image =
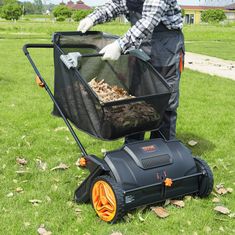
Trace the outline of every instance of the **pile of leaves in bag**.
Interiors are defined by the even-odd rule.
[[[160,116],[152,106],[144,101],[139,101],[137,102],[133,102],[125,104],[117,105],[106,107],[104,109],[106,120],[108,120],[116,126],[121,126],[125,127],[132,126],[137,127],[139,124],[151,122],[159,120]],[[135,98],[135,96],[129,95],[127,91],[122,88],[115,85],[113,86],[110,85],[103,80],[98,80],[95,78],[88,83],[93,90],[94,90],[98,97],[100,101],[105,103],[113,101],[123,100]]]

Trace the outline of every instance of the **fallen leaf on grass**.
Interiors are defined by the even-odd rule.
[[[219,228],[219,231],[224,232],[226,231],[224,229],[221,225]]]
[[[235,218],[235,213],[232,213],[228,215],[230,218]]]
[[[80,167],[80,158],[78,158],[75,164],[77,167]]]
[[[232,193],[233,191],[233,189],[231,188],[227,188],[228,193]]]
[[[43,160],[37,159],[36,160],[36,161],[38,169],[43,170],[41,171],[45,171],[47,168],[47,163],[42,161]]]
[[[169,216],[169,214],[166,210],[165,208],[161,207],[153,207],[151,208],[154,213],[159,217],[161,218],[165,218]]]
[[[217,203],[221,202],[220,201],[220,199],[216,197],[215,196],[212,200],[212,202]]]
[[[180,200],[170,200],[170,202],[171,204],[176,206],[180,208],[183,208],[185,205],[184,201]]]
[[[225,188],[223,184],[219,184],[218,186],[217,184],[215,190],[217,194],[222,195],[224,195],[228,193],[232,193],[233,191],[233,189],[231,188]]]
[[[16,162],[20,165],[27,165],[27,160],[23,158],[19,158],[19,156],[16,160]]]
[[[23,188],[19,187],[17,187],[15,191],[18,193],[20,193],[24,191]]]
[[[30,223],[28,222],[24,222],[24,226],[26,227],[30,226]]]
[[[42,201],[37,199],[33,199],[28,201],[34,205],[37,205],[41,203],[42,203]]]
[[[102,154],[106,154],[107,150],[103,148],[102,147],[101,152]]]
[[[230,213],[230,210],[228,208],[221,206],[217,206],[213,209],[216,211],[222,214],[225,214],[226,215]]]
[[[164,207],[168,206],[171,202],[171,200],[167,199],[164,204]]]
[[[15,172],[18,174],[26,174],[31,173],[29,171],[25,170],[19,170]]]
[[[221,184],[218,185],[217,184],[215,190],[217,194],[222,195],[226,194],[228,192],[226,188]]]
[[[26,140],[26,136],[25,135],[20,138],[25,141],[25,142],[30,148],[31,144]]]
[[[47,231],[44,226],[43,224],[41,225],[40,226],[37,231],[39,233],[37,234],[44,235],[50,235],[53,233],[51,231]]]
[[[65,170],[69,168],[69,166],[65,165],[67,164],[61,163],[59,165],[51,169],[51,171],[58,170]]]
[[[127,214],[124,218],[125,222],[129,222],[134,219],[134,215],[133,215],[129,213],[127,213]]]
[[[191,141],[188,141],[188,145],[192,147],[193,147],[198,144],[198,142],[193,140],[189,140]]]
[[[109,235],[122,235],[122,233],[120,232],[113,232]]]
[[[14,196],[15,195],[11,192],[9,193],[5,196],[9,197],[9,198]]]
[[[77,216],[81,215],[82,211],[80,208],[76,208],[75,211],[75,212]]]
[[[210,234],[212,230],[209,226],[205,226],[204,229],[205,233]]]
[[[54,129],[55,132],[62,131],[68,131],[68,128],[64,126],[62,127],[58,127]]]
[[[184,197],[185,201],[191,201],[192,200],[192,196],[188,195]]]
[[[48,203],[51,203],[52,200],[51,199],[47,194],[45,197],[45,198]]]

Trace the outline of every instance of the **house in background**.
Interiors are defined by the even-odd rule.
[[[68,4],[64,4],[63,0],[61,4],[66,5],[68,8],[76,10],[88,10],[92,9],[91,7],[87,5],[81,0],[80,0],[76,2],[72,2],[74,1],[70,0],[66,3]]]
[[[235,3],[231,4],[225,7],[226,12],[225,12],[227,19],[227,20],[231,21],[235,21]]]
[[[232,4],[227,6],[217,6],[199,5],[181,5],[181,8],[184,9],[185,14],[184,19],[184,23],[187,24],[199,24],[201,21],[201,13],[206,10],[213,9],[219,9],[224,11],[228,21],[235,21],[235,3]]]

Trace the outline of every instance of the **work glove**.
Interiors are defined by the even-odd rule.
[[[102,49],[99,53],[102,54],[104,54],[102,58],[102,60],[118,60],[121,54],[121,48],[118,42],[119,41],[114,41],[113,43],[109,44]]]
[[[80,32],[85,33],[87,31],[94,25],[92,20],[88,17],[84,18],[83,20],[81,20],[77,29],[77,31],[82,31]]]

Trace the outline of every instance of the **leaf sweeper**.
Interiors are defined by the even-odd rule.
[[[192,156],[192,152],[178,140],[167,141],[163,138],[159,138],[125,144],[119,149],[106,152],[103,159],[87,153],[75,132],[72,125],[94,137],[104,140],[113,140],[135,133],[156,130],[160,127],[163,114],[167,106],[171,91],[170,87],[164,79],[153,67],[149,61],[149,57],[140,50],[135,50],[123,55],[116,61],[103,61],[98,51],[118,37],[100,32],[92,31],[84,34],[79,32],[59,32],[54,34],[52,44],[25,44],[23,50],[37,75],[37,83],[47,91],[54,104],[53,114],[63,119],[79,147],[83,155],[80,160],[80,166],[91,171],[88,176],[75,191],[75,200],[79,203],[91,202],[95,211],[102,221],[113,223],[120,219],[129,211],[140,206],[147,205],[190,194],[205,197],[211,193],[213,186],[213,175],[207,163],[200,158]],[[29,53],[28,48],[52,48],[54,55],[54,92],[52,92],[38,70]],[[127,96],[113,100],[101,99],[89,84],[93,84],[102,94],[104,87],[120,93],[124,91]]]

